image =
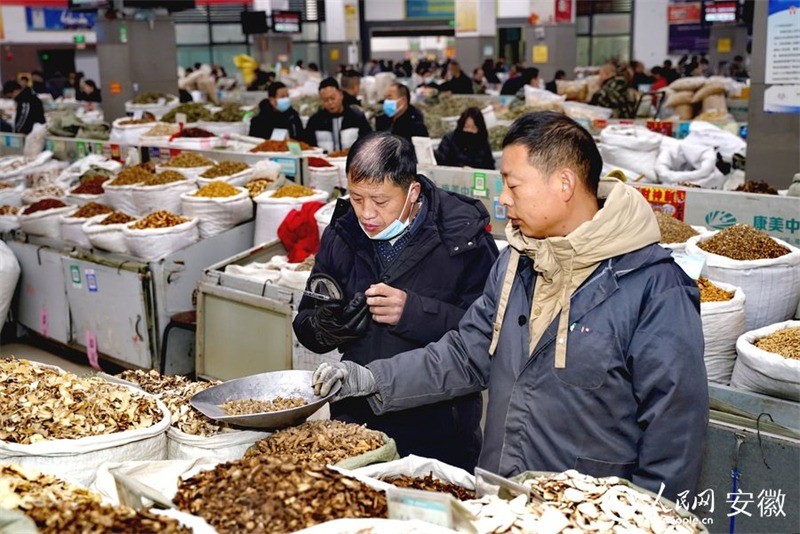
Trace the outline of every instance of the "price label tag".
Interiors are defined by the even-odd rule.
[[[297,172],[297,160],[290,158],[271,158],[281,166],[281,170],[284,175],[288,177],[292,177],[296,176]]]
[[[472,192],[473,196],[479,198],[487,198],[488,196],[488,191],[484,189],[473,189]]]
[[[279,128],[275,128],[272,132],[270,140],[279,141],[284,141],[288,136],[288,130]]]
[[[289,149],[290,154],[294,156],[301,156],[302,154],[302,150],[300,144],[296,142],[288,142],[287,145]]]
[[[687,254],[683,252],[673,252],[673,257],[675,261],[686,273],[690,277],[695,280],[699,279],[702,273],[706,263],[705,257]]]
[[[474,172],[473,175],[473,190],[484,191],[487,189],[486,179],[487,179],[486,173],[480,172]]]
[[[143,114],[143,110],[135,110],[133,114],[133,119],[135,120],[139,120],[141,119]]]
[[[82,278],[79,266],[75,265],[70,266],[71,277],[72,283],[74,288],[80,288],[82,284]]]
[[[180,113],[176,114],[176,122],[180,124],[186,124],[187,122],[187,117],[185,113]]]
[[[98,287],[97,283],[96,274],[93,269],[88,269],[84,272],[86,273],[86,278],[88,291],[94,293],[98,292]]]
[[[49,319],[48,312],[47,308],[43,306],[40,311],[40,332],[43,337],[49,337]]]
[[[84,157],[88,155],[88,151],[86,145],[86,143],[82,141],[78,141],[76,144],[77,154],[78,152],[79,157]]]
[[[494,215],[498,221],[502,221],[507,219],[506,207],[501,204],[498,197],[494,197],[493,201]]]
[[[159,98],[156,105],[163,106],[166,104],[166,99],[162,97],[163,98]]]
[[[98,352],[98,346],[96,333],[92,331],[86,331],[85,336],[85,343],[88,361],[91,367],[98,371],[102,371],[99,365]]]
[[[388,519],[403,520],[420,520],[446,528],[453,528],[453,506],[454,498],[447,494],[410,489],[394,488],[387,491]]]

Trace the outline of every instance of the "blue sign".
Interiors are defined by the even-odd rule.
[[[52,8],[35,8],[25,7],[26,15],[27,29],[30,31],[58,31],[67,30],[71,31],[80,30],[88,30],[94,27],[96,17],[95,13],[72,12],[66,9]]]
[[[406,8],[406,19],[423,19],[454,20],[455,16],[455,0],[406,0],[405,4]]]

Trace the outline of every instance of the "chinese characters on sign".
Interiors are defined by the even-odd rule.
[[[686,201],[686,191],[660,187],[642,186],[637,188],[639,191],[651,205],[653,207],[682,221],[684,220],[685,207]]]
[[[744,516],[751,517],[768,518],[787,517],[784,508],[786,496],[784,490],[763,489],[755,495],[751,492],[738,491],[726,494],[726,503],[728,507],[727,517]],[[678,510],[684,510],[706,518],[702,522],[707,523],[712,521],[707,517],[715,511],[715,494],[713,489],[707,489],[693,496],[687,490],[679,493],[675,503]]]

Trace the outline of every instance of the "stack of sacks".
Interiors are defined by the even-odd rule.
[[[700,76],[677,79],[667,89],[668,96],[665,103],[666,107],[673,109],[674,113],[682,120],[690,120],[699,114],[711,117],[724,117],[728,115],[728,111],[726,99],[726,79],[722,77],[712,77],[708,78]]]

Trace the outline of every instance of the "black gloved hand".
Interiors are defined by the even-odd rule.
[[[350,302],[343,306],[343,302],[332,302],[319,305],[311,319],[311,323],[315,330],[315,334],[318,342],[324,346],[337,347],[343,344],[360,338],[364,336],[368,327],[370,317],[365,295],[361,293],[357,293]]]

